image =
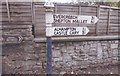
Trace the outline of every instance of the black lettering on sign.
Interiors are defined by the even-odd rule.
[[[53,21],[56,23],[71,23],[71,20],[67,19],[57,19]]]
[[[58,34],[57,33],[56,31],[57,31],[56,27],[54,30],[54,35]]]
[[[94,17],[92,15],[91,22],[92,23],[94,23]]]
[[[68,28],[55,28],[54,31],[54,35],[67,35]]]
[[[72,35],[76,35],[80,32],[75,29],[77,28],[70,28],[70,30],[69,34]]]
[[[59,17],[57,15],[53,15],[54,20],[55,19]]]
[[[80,23],[87,23],[87,20],[81,20]]]
[[[67,19],[62,19],[62,22],[60,23],[71,23],[71,20]]]
[[[62,22],[58,19],[54,19],[54,22],[57,23]]]
[[[53,15],[54,21],[56,23],[67,23],[78,22],[78,16],[70,15]]]
[[[76,20],[71,21],[74,23],[78,23],[80,21]]]
[[[70,35],[78,35],[79,33],[79,31],[70,31]]]
[[[86,29],[84,27],[82,30],[82,35],[85,35]]]

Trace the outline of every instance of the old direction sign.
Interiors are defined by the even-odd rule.
[[[97,23],[98,19],[96,16],[92,16],[82,15],[76,15],[62,14],[55,14],[53,15],[54,23],[80,23],[89,24],[93,24]]]
[[[21,35],[16,35],[11,34],[7,35],[2,35],[1,39],[2,37],[2,43],[5,44],[10,44],[17,43],[21,43],[21,42],[23,39]]]
[[[73,36],[78,35],[86,35],[89,31],[90,30],[86,27],[49,27],[47,28],[46,29],[46,36],[72,36],[75,35]]]

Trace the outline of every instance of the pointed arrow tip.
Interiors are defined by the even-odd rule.
[[[87,27],[87,33],[90,31]]]
[[[85,35],[87,35],[90,30],[86,27],[86,31]]]
[[[24,39],[23,38],[21,35],[17,38],[19,38],[19,42],[20,42]]]
[[[95,22],[93,23],[97,23],[99,19],[95,16],[94,15],[95,19]]]

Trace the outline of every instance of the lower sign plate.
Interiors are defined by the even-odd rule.
[[[89,31],[90,30],[86,27],[48,27],[46,30],[46,36],[68,36],[81,35],[86,35]]]

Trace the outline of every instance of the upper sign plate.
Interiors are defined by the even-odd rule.
[[[53,14],[54,23],[80,23],[89,24],[93,24],[97,23],[98,19],[96,16],[92,16],[80,15],[75,15],[61,14],[55,14],[54,16]]]

